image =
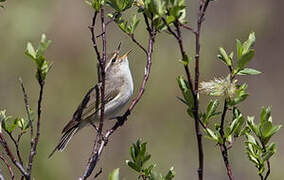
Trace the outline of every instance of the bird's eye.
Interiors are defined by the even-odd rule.
[[[112,63],[116,62],[117,57],[116,59],[116,57],[112,59]]]

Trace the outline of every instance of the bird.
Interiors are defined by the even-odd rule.
[[[113,119],[122,109],[127,103],[131,97],[133,93],[134,86],[132,77],[131,72],[129,67],[128,56],[131,51],[129,51],[121,57],[119,55],[120,44],[117,51],[115,51],[105,67],[105,94],[104,99],[105,103],[104,112],[104,119]],[[72,119],[66,124],[62,131],[62,135],[60,140],[58,144],[54,149],[49,156],[49,158],[57,151],[62,152],[65,148],[71,139],[78,131],[82,129],[89,124],[93,123],[98,122],[100,118],[101,98],[101,89],[102,83],[100,82],[93,87],[89,90],[73,115]]]

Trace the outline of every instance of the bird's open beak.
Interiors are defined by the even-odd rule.
[[[131,50],[129,51],[121,57],[121,60],[126,59],[126,57],[133,51]]]

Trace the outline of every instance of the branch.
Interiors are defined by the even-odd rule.
[[[7,167],[10,174],[12,180],[16,179],[15,178],[14,173],[11,167],[8,162],[4,157],[5,156],[0,155],[0,157],[4,163]],[[2,179],[0,178],[2,180],[3,179],[4,180],[4,178],[2,175]]]
[[[136,45],[146,54],[146,57],[148,52],[147,51],[140,42],[138,42],[134,36],[134,34],[130,34],[125,32],[125,31],[122,30],[123,33],[127,34]]]
[[[162,20],[167,27],[167,29],[171,35],[172,34],[176,39],[179,39],[178,35],[173,31],[166,21],[166,19],[162,17]]]
[[[121,117],[117,117],[117,121],[111,129],[107,130],[106,134],[103,136],[102,132],[97,134],[94,145],[94,149],[92,153],[92,155],[89,159],[87,167],[82,177],[79,178],[79,180],[84,180],[88,178],[91,174],[96,166],[102,153],[104,148],[108,142],[109,139],[112,134],[121,126],[122,126],[127,119],[133,109],[139,101],[141,98],[145,90],[145,86],[149,77],[152,61],[153,46],[155,38],[156,33],[155,35],[154,29],[149,26],[149,23],[147,18],[145,14],[144,13],[144,17],[146,17],[145,21],[149,35],[148,49],[147,54],[147,62],[145,70],[144,78],[142,83],[138,94],[129,107],[125,113]],[[103,37],[104,35],[106,33],[103,33]],[[100,128],[99,126],[99,130],[100,132]],[[103,22],[101,23],[104,24]],[[103,17],[102,20],[103,21]]]
[[[14,144],[15,145],[16,151],[19,161],[21,164],[22,166],[23,164],[23,163],[21,155],[19,149],[19,141],[16,140],[11,133],[5,130],[6,134],[7,133]]]
[[[30,131],[30,152],[32,152],[33,146],[34,146],[33,125],[30,112],[30,107],[28,101],[27,93],[26,93],[24,85],[21,76],[19,79],[20,83],[24,98],[25,107],[27,115],[29,121]],[[20,137],[20,135],[18,139],[19,141]]]
[[[195,34],[196,34],[196,32],[193,28],[182,23],[178,20],[178,24],[184,28],[190,31]]]
[[[234,179],[232,173],[232,172],[229,161],[228,156],[228,150],[226,144],[226,138],[224,136],[224,125],[226,113],[228,109],[227,102],[227,98],[224,103],[224,107],[221,118],[220,131],[219,130],[222,139],[223,141],[223,143],[221,144],[219,144],[223,159],[224,162],[227,170],[227,174],[230,180],[233,180]]]
[[[96,39],[94,31],[96,20],[96,18],[98,13],[96,10],[95,12],[92,19],[92,25],[88,27],[91,33],[91,40],[92,38],[93,47],[96,53],[97,57],[97,72],[99,83],[101,80],[101,69],[100,65],[101,66],[100,62],[101,60],[101,56],[99,51],[98,48],[96,41]]]
[[[265,162],[267,162],[267,167],[268,169],[266,173],[264,178],[262,177],[263,180],[267,180],[267,179],[270,174],[271,170],[270,163],[269,159]],[[262,147],[265,153],[267,151],[266,148],[265,144],[260,140],[262,139],[259,139],[261,143]]]
[[[5,139],[4,138],[2,133],[0,131],[0,142],[5,150],[6,153],[16,167],[19,169],[23,176],[27,177],[25,178],[29,177],[29,175],[25,170],[23,166],[16,160],[9,147]]]
[[[37,109],[37,126],[35,140],[34,145],[31,147],[29,156],[29,160],[27,168],[27,172],[29,173],[29,177],[26,179],[30,179],[33,163],[33,159],[36,154],[37,146],[39,141],[40,135],[40,129],[41,111],[41,107],[43,92],[44,85],[45,83],[41,76],[40,72],[38,70],[38,80],[40,87],[40,91],[38,100]]]
[[[143,52],[147,55],[148,52],[147,51],[139,42],[135,39],[134,34],[127,34],[131,39],[139,48],[143,50]]]
[[[193,110],[195,121],[195,130],[197,138],[199,154],[199,167],[198,172],[199,180],[203,180],[203,173],[204,161],[203,154],[202,137],[202,133],[200,129],[200,123],[199,125],[200,120],[199,113],[199,98],[198,100],[199,92],[199,74],[200,46],[200,37],[202,21],[205,15],[206,10],[210,1],[211,0],[206,0],[204,4],[204,0],[200,0],[199,17],[197,21],[197,30],[195,34],[195,42],[196,40],[195,49],[195,78],[194,97],[194,110]]]
[[[106,51],[106,37],[105,39],[106,32],[105,17],[104,13],[104,9],[102,6],[101,11],[101,21],[102,35],[103,53],[103,58],[99,60],[98,58],[101,69],[100,68],[101,79],[102,87],[101,85],[100,91],[101,97],[100,95],[101,101],[100,119],[99,123],[98,132],[94,142],[94,147],[90,158],[89,158],[87,166],[82,177],[78,178],[81,180],[84,180],[88,178],[92,173],[99,159],[99,156],[101,153],[105,144],[106,144],[102,131],[103,129],[103,125],[105,101],[105,74]],[[94,20],[93,23],[93,27],[94,29],[95,22]],[[92,38],[94,38],[93,34],[93,30],[92,33]],[[95,19],[96,13],[95,14],[93,19]],[[94,39],[92,43],[95,43]]]

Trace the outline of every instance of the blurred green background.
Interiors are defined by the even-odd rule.
[[[8,114],[15,116],[25,116],[24,103],[18,80],[19,75],[23,78],[32,108],[36,109],[37,98],[39,89],[34,77],[35,71],[32,61],[23,54],[27,41],[38,42],[41,34],[46,33],[48,38],[53,41],[46,54],[47,58],[55,64],[48,77],[44,92],[41,137],[33,171],[36,179],[76,179],[82,174],[91,150],[95,134],[93,129],[89,127],[75,136],[64,153],[56,153],[52,159],[46,158],[58,141],[61,130],[65,124],[71,117],[86,92],[96,81],[96,57],[91,42],[88,27],[91,23],[92,11],[83,1],[53,0],[46,1],[28,0],[18,0],[5,2],[5,9],[0,9],[0,109],[7,109]],[[107,174],[119,166],[121,170],[121,177],[128,179],[136,179],[135,174],[125,165],[125,160],[129,158],[129,146],[140,137],[148,142],[148,148],[152,155],[152,160],[158,164],[157,170],[165,174],[170,167],[174,166],[177,173],[175,180],[197,179],[197,148],[193,125],[193,120],[186,115],[185,107],[175,97],[180,94],[176,81],[176,76],[184,74],[182,65],[178,62],[180,55],[176,43],[173,38],[164,33],[158,36],[154,50],[152,71],[144,96],[133,112],[127,123],[114,134],[104,152],[98,168],[103,167],[103,175],[98,179],[107,179]],[[256,55],[250,66],[262,71],[261,75],[242,78],[241,80],[248,83],[250,95],[247,101],[241,104],[241,109],[245,115],[254,115],[258,116],[261,106],[272,104],[273,119],[276,124],[283,124],[281,113],[283,105],[283,53],[284,27],[281,19],[284,15],[283,7],[284,1],[239,0],[235,1],[219,0],[210,4],[203,28],[201,38],[201,80],[209,80],[215,77],[226,76],[226,68],[216,58],[218,47],[222,46],[228,50],[235,50],[235,38],[245,40],[251,31],[256,31]],[[107,38],[108,55],[112,52],[119,42],[122,41],[122,51],[125,52],[130,49],[134,51],[129,58],[137,92],[144,74],[144,67],[146,62],[143,52],[134,44],[117,28],[115,24],[108,25]],[[227,179],[225,169],[219,149],[214,143],[204,138],[205,160],[205,179],[216,180]],[[235,178],[244,180],[251,179],[258,179],[256,169],[247,159],[243,144],[237,141],[229,153]],[[271,161],[272,169],[271,180],[283,180],[284,145],[280,139],[284,136],[283,129],[275,136],[272,141],[276,142],[278,151]],[[188,22],[195,27],[196,11],[198,4],[198,0],[192,0],[187,2],[188,8]],[[194,40],[192,34],[185,32],[184,37],[185,45],[188,52],[194,52]],[[137,38],[146,45],[146,33],[142,22],[137,30]],[[26,135],[26,141],[21,146],[24,152],[29,146]],[[203,106],[207,97],[201,96]],[[113,123],[108,122],[108,127]]]

